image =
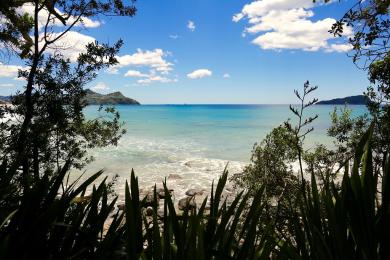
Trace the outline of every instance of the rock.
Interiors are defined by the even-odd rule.
[[[196,195],[203,195],[204,190],[196,189],[190,189],[188,190],[184,193],[188,196],[192,197]]]
[[[177,180],[178,179],[182,179],[182,177],[178,174],[169,174],[168,179]]]
[[[184,210],[186,209],[190,210],[196,208],[196,203],[194,199],[192,198],[187,198],[189,197],[181,199],[180,199],[178,203],[178,207],[180,210]]]
[[[149,207],[146,208],[145,212],[147,216],[152,216],[153,214],[153,208],[149,206]]]
[[[160,188],[156,189],[156,192],[159,198],[161,199],[165,199],[166,193],[165,194],[165,189],[163,188]],[[168,189],[170,197],[171,195],[172,197],[174,190],[172,189]]]
[[[118,204],[117,206],[118,210],[122,210],[122,212],[125,208],[125,204]]]
[[[154,201],[154,191],[149,191],[143,194],[140,194],[140,199],[144,204],[141,206],[149,206],[153,205]],[[159,197],[158,194],[156,199],[158,204],[159,202]]]
[[[191,163],[193,162],[190,161],[188,161],[183,164],[188,167],[192,167]]]
[[[193,197],[193,198],[197,205],[199,205],[199,207],[202,205],[207,196],[206,194],[201,194],[203,195],[197,195]],[[209,203],[210,201],[209,199],[206,203],[205,208],[209,207]]]

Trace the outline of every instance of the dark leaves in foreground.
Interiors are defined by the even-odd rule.
[[[2,259],[63,259],[67,258],[84,259],[258,259],[273,257],[289,258],[332,259],[389,259],[390,255],[390,178],[390,160],[387,154],[381,169],[373,169],[371,140],[372,126],[361,139],[355,151],[353,166],[350,170],[346,161],[344,176],[340,190],[333,181],[319,189],[313,172],[310,187],[306,186],[306,193],[295,209],[289,227],[291,237],[282,237],[276,230],[272,220],[266,221],[263,215],[265,210],[264,188],[260,188],[251,199],[247,193],[240,192],[229,205],[222,195],[227,179],[227,171],[223,173],[216,186],[213,185],[209,200],[205,199],[199,207],[178,213],[170,196],[166,196],[163,205],[163,214],[157,209],[157,200],[152,203],[153,212],[149,218],[144,215],[143,200],[139,194],[138,180],[132,171],[130,182],[125,188],[126,201],[124,211],[115,210],[116,199],[109,201],[105,179],[98,185],[94,187],[87,197],[86,190],[103,172],[98,172],[79,185],[72,184],[58,195],[69,165],[65,164],[53,177],[46,175],[26,193],[18,208],[0,220],[0,255]],[[164,182],[165,193],[170,193]]]

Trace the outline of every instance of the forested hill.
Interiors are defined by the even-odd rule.
[[[11,101],[11,97],[9,96],[0,96],[0,104],[5,104],[10,102]]]
[[[125,96],[120,92],[115,92],[107,94],[106,95],[97,93],[89,89],[86,90],[86,95],[85,100],[88,105],[113,105],[117,104],[130,105],[139,105],[141,104],[137,101],[133,99],[129,98]]]
[[[350,96],[342,98],[338,98],[329,100],[320,101],[315,104],[319,105],[342,105],[346,104],[353,105],[364,105],[366,104],[368,100],[366,96],[362,95],[358,95],[354,96]]]
[[[86,90],[85,102],[89,105],[114,105],[118,104],[127,105],[139,105],[141,104],[137,101],[133,99],[129,98],[125,96],[120,92],[115,92],[107,94],[106,95],[97,93],[89,89]],[[0,104],[10,103],[11,101],[11,96],[0,96]]]

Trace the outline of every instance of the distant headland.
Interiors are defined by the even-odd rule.
[[[11,102],[11,97],[9,96],[0,96],[0,104],[7,104]]]
[[[139,105],[141,104],[137,101],[133,99],[129,98],[125,96],[120,92],[115,92],[107,94],[106,95],[97,93],[89,89],[86,90],[86,95],[84,99],[87,105]],[[0,104],[4,104],[11,103],[11,96],[0,96]]]
[[[357,95],[355,96],[350,96],[342,98],[338,98],[329,100],[320,101],[315,104],[319,105],[342,105],[346,104],[353,105],[366,105],[369,100],[368,99],[365,95]]]
[[[137,101],[133,99],[124,96],[120,91],[107,94],[106,95],[97,93],[89,89],[86,89],[85,103],[86,101],[87,105],[139,105],[141,104]]]

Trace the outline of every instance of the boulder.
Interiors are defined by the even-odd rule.
[[[156,189],[156,192],[159,198],[161,199],[165,199],[166,193],[165,194],[165,189],[163,188],[160,188]],[[168,189],[170,197],[171,195],[172,197],[174,190],[172,189]]]
[[[187,197],[188,198],[183,198],[179,200],[178,205],[179,210],[186,210],[186,209],[190,210],[196,208],[196,203],[194,199],[193,198],[189,198]]]
[[[188,196],[192,197],[196,195],[203,195],[204,190],[196,189],[190,189],[188,190],[184,193]]]

